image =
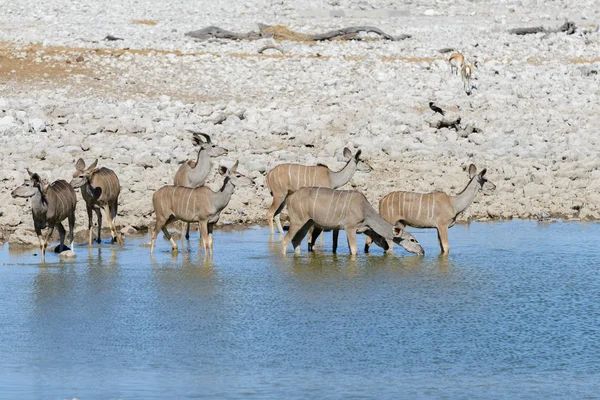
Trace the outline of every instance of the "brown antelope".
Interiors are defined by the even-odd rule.
[[[461,72],[464,62],[464,57],[462,54],[458,53],[452,53],[448,60],[451,70],[451,74],[453,71],[456,75],[460,70]]]
[[[75,216],[75,212],[77,200],[76,193],[70,184],[63,180],[58,180],[48,185],[37,173],[31,173],[28,169],[27,171],[30,177],[30,181],[24,185],[17,188],[11,193],[12,197],[32,198],[31,204],[35,230],[40,244],[42,262],[45,262],[45,252],[54,229],[57,228],[60,236],[60,241],[59,252],[62,252],[64,248],[65,230],[62,224],[63,219],[68,219],[70,247],[73,251],[73,239]],[[42,229],[48,227],[45,239],[42,239]]]
[[[226,177],[220,190],[216,192],[207,187],[191,188],[180,186],[166,185],[153,194],[153,205],[156,216],[156,221],[152,236],[150,253],[152,253],[158,232],[162,230],[165,236],[170,242],[174,251],[179,250],[166,227],[169,223],[178,220],[190,223],[199,222],[204,253],[212,255],[212,236],[213,226],[219,219],[220,213],[228,204],[236,186],[248,186],[255,183],[252,179],[237,172],[238,161],[229,169],[221,165],[219,170],[220,174]]]
[[[379,213],[389,223],[394,224],[398,223],[418,228],[436,228],[438,232],[438,239],[442,253],[449,253],[448,234],[448,228],[453,226],[458,215],[467,209],[481,189],[495,190],[495,185],[485,178],[486,170],[484,168],[478,175],[476,165],[471,164],[468,171],[470,180],[462,192],[454,196],[450,196],[443,192],[421,193],[396,191],[388,194],[379,201]],[[368,238],[365,247],[365,252],[368,252],[370,242]]]
[[[310,228],[314,226],[320,229],[346,230],[349,248],[352,255],[357,255],[356,233],[365,233],[386,250],[390,244],[386,241],[394,241],[411,253],[424,254],[423,249],[413,236],[406,231],[397,229],[382,218],[371,205],[363,194],[357,191],[348,191],[338,190],[322,187],[305,187],[298,190],[288,198],[288,211],[290,219],[290,228],[283,240],[282,251],[284,255],[291,240],[296,253],[300,251],[299,245]]]
[[[197,155],[196,161],[190,160],[183,163],[177,171],[174,180],[174,185],[179,186],[183,186],[193,188],[199,187],[204,185],[210,173],[212,165],[211,161],[211,157],[215,157],[227,154],[227,150],[212,143],[209,135],[199,132],[191,132],[193,135],[193,144],[199,148]],[[182,225],[182,240],[184,236],[184,227],[185,229],[185,238],[189,240],[189,234],[190,224],[184,222]]]
[[[477,61],[469,63],[468,63],[464,65],[461,69],[461,76],[463,83],[465,92],[469,95],[470,95],[472,90],[471,79],[472,78],[474,69],[477,68]]]
[[[266,178],[266,182],[273,198],[272,204],[267,212],[267,218],[272,236],[274,233],[274,225],[273,220],[274,218],[279,231],[282,235],[284,232],[280,219],[280,214],[285,206],[287,197],[292,193],[303,187],[311,186],[318,187],[325,187],[335,189],[345,185],[352,177],[356,171],[358,162],[360,161],[361,150],[357,151],[353,157],[349,148],[344,148],[343,153],[344,157],[349,158],[347,164],[339,171],[333,171],[326,166],[321,164],[314,166],[309,166],[297,164],[280,164],[269,171]]]
[[[120,183],[116,174],[111,170],[105,167],[97,168],[98,160],[96,159],[93,164],[86,168],[84,160],[80,158],[75,165],[76,171],[70,184],[75,188],[81,188],[82,196],[86,204],[86,208],[88,216],[88,245],[92,245],[93,235],[93,222],[92,209],[96,213],[98,221],[98,228],[97,243],[101,243],[101,238],[102,220],[101,209],[104,209],[111,231],[112,242],[117,242],[122,246],[124,244],[120,234],[115,225],[114,220],[116,218],[118,206],[118,199],[120,192]]]

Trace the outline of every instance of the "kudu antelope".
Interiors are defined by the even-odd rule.
[[[220,213],[228,204],[236,186],[249,186],[255,183],[252,179],[237,172],[238,161],[229,169],[221,165],[219,170],[220,174],[226,177],[220,190],[216,192],[207,187],[192,188],[168,185],[161,188],[153,195],[153,205],[156,216],[156,221],[152,236],[150,253],[152,253],[158,232],[162,230],[165,236],[170,242],[174,251],[179,249],[166,227],[171,222],[179,220],[189,223],[198,221],[200,228],[202,242],[205,254],[212,254],[212,236],[213,226],[219,219]]]
[[[486,170],[484,168],[478,175],[476,165],[471,164],[468,170],[470,181],[459,195],[451,196],[443,192],[421,193],[396,191],[388,194],[379,201],[379,213],[389,223],[393,224],[400,223],[404,225],[420,228],[436,228],[438,232],[438,239],[442,253],[449,253],[448,234],[448,229],[453,226],[458,215],[467,209],[481,189],[494,190],[496,186],[485,178]],[[367,253],[371,241],[367,240],[364,248]]]
[[[266,182],[273,198],[272,204],[267,212],[267,218],[272,236],[274,233],[274,225],[273,220],[274,218],[279,231],[282,235],[284,232],[280,219],[280,214],[285,206],[287,197],[296,191],[300,188],[309,186],[318,187],[324,187],[334,189],[338,188],[348,183],[356,171],[358,163],[360,160],[361,149],[357,151],[353,157],[349,148],[344,148],[343,153],[344,157],[349,158],[347,164],[339,171],[333,171],[326,166],[321,164],[314,166],[309,166],[297,164],[280,164],[269,171],[266,178]]]
[[[31,198],[31,205],[35,229],[40,245],[42,262],[45,262],[45,252],[52,234],[55,228],[59,230],[60,239],[59,252],[63,251],[64,247],[64,241],[66,232],[62,224],[63,219],[68,219],[70,248],[73,250],[73,240],[75,216],[75,212],[77,200],[76,193],[70,184],[63,180],[58,180],[48,185],[37,173],[31,173],[28,169],[27,171],[30,177],[30,181],[24,185],[17,188],[10,194],[14,197]],[[46,237],[42,240],[42,229],[48,227]]]
[[[387,241],[396,242],[410,252],[423,255],[423,249],[413,236],[403,230],[398,230],[382,218],[371,205],[363,194],[357,191],[346,191],[320,187],[305,187],[298,190],[288,198],[288,211],[290,219],[290,228],[283,240],[282,251],[285,255],[290,240],[297,253],[302,240],[310,228],[314,226],[320,229],[346,230],[349,248],[352,255],[357,255],[356,233],[365,233],[386,250],[389,245]]]
[[[449,57],[448,62],[450,64],[451,72],[452,73],[458,74],[459,71],[461,71],[464,63],[464,57],[462,54],[458,53],[454,53]]]
[[[84,160],[80,158],[75,165],[76,172],[73,174],[73,178],[70,184],[75,188],[81,188],[82,196],[86,204],[86,208],[88,216],[88,245],[91,245],[93,240],[93,222],[92,209],[96,213],[98,221],[98,226],[97,243],[101,243],[102,216],[100,211],[103,209],[109,222],[111,233],[112,243],[117,242],[122,246],[124,244],[120,233],[115,226],[114,219],[116,218],[118,206],[118,199],[121,189],[119,180],[116,174],[111,170],[105,167],[97,168],[98,160],[96,159],[93,164],[86,168]]]
[[[174,185],[194,188],[204,186],[212,168],[211,158],[227,154],[227,150],[212,143],[209,135],[199,132],[191,132],[193,135],[193,145],[199,147],[196,159],[196,161],[190,160],[183,163],[177,171],[174,180]],[[185,229],[185,238],[189,240],[189,234],[190,224],[182,222],[182,239],[184,236],[184,227]]]

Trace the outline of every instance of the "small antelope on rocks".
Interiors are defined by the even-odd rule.
[[[438,239],[442,253],[449,253],[448,235],[448,229],[453,226],[458,215],[467,209],[481,189],[494,190],[496,186],[485,178],[486,170],[484,168],[478,175],[476,165],[471,164],[468,169],[470,181],[459,195],[451,196],[443,192],[421,193],[397,191],[388,194],[379,201],[379,213],[389,223],[394,224],[398,223],[418,228],[436,228],[438,232]],[[367,253],[370,244],[368,238],[364,248]]]
[[[218,146],[212,142],[210,136],[204,133],[198,132],[191,132],[193,135],[193,145],[199,147],[196,159],[196,161],[190,160],[183,163],[178,169],[174,178],[174,185],[194,188],[204,186],[212,168],[211,157],[217,157],[228,153],[227,149]],[[182,240],[184,236],[184,226],[185,228],[185,238],[189,240],[189,234],[190,224],[184,222],[182,226]]]
[[[229,169],[221,165],[219,173],[225,177],[224,182],[220,190],[215,192],[208,187],[193,188],[169,185],[163,187],[154,193],[152,201],[156,217],[156,221],[152,236],[150,253],[152,253],[158,232],[162,230],[165,236],[170,242],[174,251],[179,249],[166,227],[171,222],[179,220],[189,223],[198,221],[200,228],[202,242],[205,254],[212,254],[212,233],[214,224],[219,220],[220,213],[228,204],[236,186],[249,186],[255,184],[252,179],[237,172],[238,161]]]
[[[64,247],[64,241],[66,232],[62,224],[63,219],[68,219],[70,247],[73,252],[73,240],[75,216],[75,212],[77,200],[76,193],[70,184],[63,180],[58,180],[48,185],[37,173],[31,173],[28,169],[27,171],[30,177],[30,181],[14,190],[11,194],[13,198],[19,197],[26,198],[31,198],[31,205],[35,229],[40,245],[42,262],[45,262],[45,252],[54,229],[57,228],[60,236],[60,241],[59,252],[63,251]],[[42,239],[42,229],[48,227],[45,239]]]
[[[458,53],[455,53],[451,54],[448,60],[449,64],[450,64],[451,72],[452,73],[458,74],[459,71],[461,71],[464,63],[464,57],[462,54]]]
[[[344,148],[343,153],[344,157],[349,159],[346,165],[339,171],[333,171],[326,166],[321,164],[315,166],[311,166],[296,164],[282,164],[278,165],[269,171],[266,177],[266,183],[273,197],[272,204],[267,212],[267,218],[272,236],[274,233],[274,225],[273,220],[274,218],[279,231],[282,235],[284,232],[280,219],[280,214],[285,206],[288,196],[302,187],[312,186],[317,187],[325,187],[333,189],[339,188],[349,182],[357,169],[357,166],[360,161],[361,150],[358,150],[353,157],[351,152],[348,148]]]
[[[305,187],[298,190],[288,198],[288,210],[290,218],[290,228],[283,240],[282,251],[285,255],[290,240],[296,252],[300,250],[300,243],[310,228],[314,226],[320,229],[330,229],[334,230],[345,229],[351,255],[357,255],[356,233],[365,233],[386,250],[389,246],[388,241],[396,242],[410,252],[422,255],[424,252],[421,246],[412,235],[403,230],[399,230],[384,220],[374,209],[363,194],[357,191],[348,191],[338,190],[322,187]]]
[[[122,247],[124,244],[120,233],[117,229],[114,222],[117,214],[118,204],[118,199],[121,187],[117,175],[110,169],[103,167],[97,169],[98,159],[95,160],[93,164],[86,168],[84,160],[80,158],[75,165],[76,172],[73,174],[73,178],[70,184],[75,188],[81,188],[82,196],[86,204],[86,208],[88,216],[88,245],[92,245],[93,235],[93,222],[92,209],[96,213],[98,221],[98,228],[97,243],[101,243],[101,239],[102,219],[101,210],[104,209],[111,231],[112,242],[118,242]]]
[[[474,69],[477,68],[477,61],[469,63],[468,63],[462,66],[461,71],[461,76],[463,83],[465,92],[469,95],[470,95],[472,91],[471,78],[472,78]]]

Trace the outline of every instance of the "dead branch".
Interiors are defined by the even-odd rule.
[[[331,31],[320,34],[305,34],[293,31],[284,26],[277,25],[273,26],[262,24],[258,24],[259,28],[259,32],[238,33],[226,30],[215,26],[211,26],[198,30],[185,33],[185,36],[203,40],[213,38],[237,40],[253,40],[268,37],[278,40],[307,41],[307,42],[337,39],[350,40],[354,40],[358,39],[357,34],[361,32],[374,33],[379,35],[385,39],[395,41],[403,40],[411,37],[411,35],[405,34],[395,37],[384,32],[378,28],[370,26],[362,26],[350,27]]]
[[[270,49],[279,51],[280,52],[283,54],[285,54],[284,50],[281,48],[277,46],[273,45],[266,45],[264,46],[258,50],[258,53],[261,54],[265,51]]]
[[[565,21],[565,23],[559,27],[555,29],[549,29],[542,26],[510,29],[508,32],[512,34],[521,35],[533,34],[540,33],[558,33],[562,32],[568,35],[573,35],[576,31],[576,26],[574,22],[570,21]]]
[[[452,119],[440,118],[434,120],[430,120],[426,121],[430,126],[431,127],[437,129],[446,128],[450,128],[454,129],[458,131],[460,128],[461,117],[457,115],[457,117]]]
[[[453,48],[441,48],[443,49],[439,49],[438,52],[444,54],[449,53],[455,51],[455,49]]]

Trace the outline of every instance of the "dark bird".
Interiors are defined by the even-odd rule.
[[[443,117],[445,114],[445,113],[442,109],[435,105],[434,104],[433,102],[429,102],[429,106],[432,111],[434,111],[434,116],[435,114],[436,113],[440,113]]]

